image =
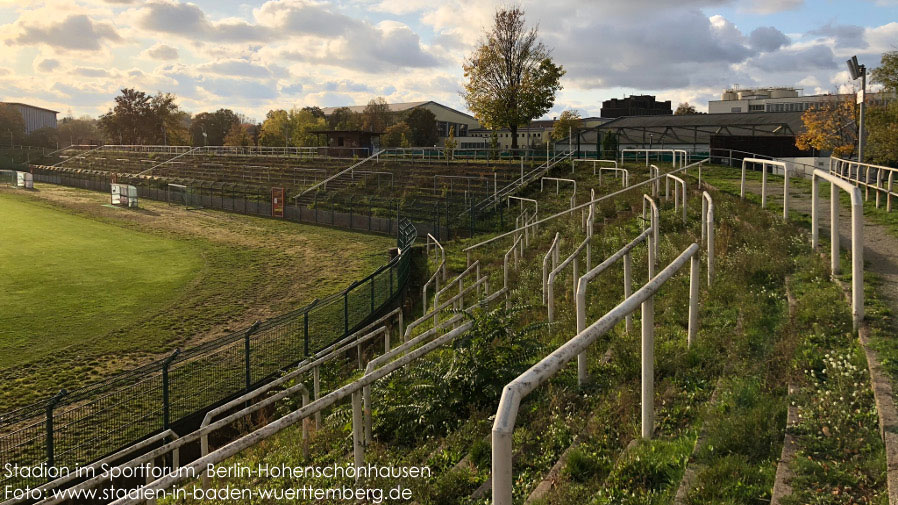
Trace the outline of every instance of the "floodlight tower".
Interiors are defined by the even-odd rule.
[[[860,107],[859,112],[858,149],[858,161],[863,163],[864,139],[864,125],[865,105],[866,83],[866,66],[859,64],[856,55],[847,61],[848,68],[853,81],[861,77],[862,83],[862,88],[857,101]]]

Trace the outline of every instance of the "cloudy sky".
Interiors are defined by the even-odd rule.
[[[176,93],[183,109],[196,113],[226,107],[260,120],[270,108],[363,104],[376,95],[393,102],[431,99],[463,110],[461,61],[472,51],[499,0],[271,0],[254,4],[239,0],[46,0],[0,0],[0,100],[26,102],[76,115],[105,113],[120,87]],[[602,99],[647,92],[674,103],[689,101],[702,110],[728,86],[795,85],[810,94],[850,89],[844,61],[854,53],[870,68],[877,66],[881,52],[898,49],[898,0],[559,0],[550,2],[525,0],[522,5],[556,59],[568,71],[551,116],[566,108],[575,108],[585,115],[599,115]]]

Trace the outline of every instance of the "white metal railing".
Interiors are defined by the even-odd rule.
[[[829,181],[831,186],[830,199],[831,231],[831,269],[833,277],[841,272],[840,263],[839,212],[840,208],[839,199],[837,195],[837,188],[843,189],[850,195],[851,203],[851,226],[852,288],[852,312],[853,326],[856,331],[864,319],[863,264],[864,235],[863,204],[859,188],[836,176],[818,169],[813,171],[812,180],[812,248],[816,249],[819,242],[819,214],[818,210],[819,188],[820,179]]]
[[[154,169],[173,161],[177,159],[187,155],[199,148],[195,148],[183,152],[169,159],[155,164],[149,168],[143,171],[136,174],[138,176],[144,175],[154,170]]]
[[[591,163],[593,167],[593,175],[596,175],[596,169],[601,167],[602,164],[610,165],[614,168],[618,168],[618,160],[612,160],[598,159],[594,160],[584,159],[573,159],[572,170],[573,174],[577,163]]]
[[[761,207],[765,209],[767,200],[766,194],[767,180],[767,167],[778,167],[783,170],[784,182],[783,213],[783,218],[788,221],[789,195],[789,175],[786,163],[756,158],[744,158],[742,164],[740,191],[740,198],[745,198],[746,182],[746,169],[749,164],[760,164],[762,173]]]
[[[627,187],[580,204],[571,209],[561,211],[557,213],[541,219],[536,220],[527,224],[522,227],[499,234],[463,249],[466,253],[507,237],[518,234],[528,227],[536,227],[540,225],[567,215],[605,200],[613,198],[625,193],[639,188],[645,185],[652,184],[660,181],[660,176],[644,180]],[[673,174],[678,173],[686,170],[691,167],[696,167],[710,160],[706,158],[683,167],[667,172]]]
[[[329,182],[339,177],[376,158],[381,151],[379,151],[370,156],[353,164],[349,167],[341,171],[326,179],[311,186],[300,193],[292,197],[294,200],[320,187],[325,186]]]
[[[707,282],[710,287],[713,278],[714,272],[715,237],[714,218],[714,205],[711,195],[706,191],[702,191],[702,198],[701,223],[701,240],[704,241],[707,237]]]
[[[649,176],[655,180],[652,186],[652,196],[655,198],[659,198],[660,194],[660,183],[661,173],[660,168],[653,164],[649,166]],[[701,163],[699,163],[699,170],[701,170]]]
[[[869,200],[869,193],[871,189],[875,192],[875,206],[879,208],[882,194],[886,199],[886,211],[890,213],[892,205],[891,198],[898,195],[893,189],[893,185],[897,168],[871,164],[830,157],[830,173],[857,185],[865,187],[864,200]],[[871,170],[874,174],[875,184],[870,184]],[[861,176],[862,170],[864,175],[863,180]],[[886,185],[882,186],[885,180]]]
[[[694,258],[699,248],[697,244],[692,244],[669,265],[645,285],[613,309],[505,386],[496,414],[492,430],[492,496],[494,505],[511,505],[513,485],[512,461],[513,447],[513,432],[521,402],[527,395],[554,375],[576,356],[587,350],[596,339],[610,330],[628,314],[642,308],[642,438],[651,438],[654,425],[654,386],[653,382],[654,352],[654,318],[653,297],[663,285],[689,261],[694,264]],[[697,300],[690,300],[690,304],[697,304]]]
[[[592,234],[587,234],[586,238],[578,245],[571,254],[550,271],[547,278],[546,290],[547,298],[547,316],[549,322],[554,322],[555,297],[554,296],[554,282],[557,276],[569,265],[571,265],[572,271],[572,288],[573,296],[576,297],[577,285],[577,280],[579,277],[579,256],[584,250],[587,251],[587,269],[591,268],[589,263],[590,257],[589,251],[591,246]]]
[[[540,191],[542,192],[544,189],[544,182],[547,180],[556,182],[556,195],[558,195],[560,190],[560,183],[562,182],[571,183],[573,187],[572,192],[570,199],[570,207],[573,208],[576,204],[577,181],[573,179],[564,178],[548,177],[541,177],[540,180]]]
[[[687,222],[687,194],[685,181],[681,178],[668,173],[669,174],[665,174],[665,200],[669,200],[670,190],[670,181],[674,181],[675,185],[679,184],[682,194],[682,220],[684,224]],[[675,211],[679,209],[680,201],[679,203],[680,198],[675,186],[674,191],[674,205]]]
[[[629,170],[621,168],[611,167],[598,167],[599,184],[602,184],[602,172],[614,172],[619,178],[622,173],[622,187],[626,187],[629,186]],[[594,175],[596,170],[594,167]]]
[[[445,252],[444,248],[432,234],[428,233],[426,237],[426,252],[428,259],[430,256],[431,248],[431,244],[434,243],[434,252],[439,248],[441,260],[433,274],[424,285],[422,289],[423,305],[423,312],[427,312],[428,303],[427,298],[428,287],[433,283],[435,291],[439,291],[439,284],[441,275],[444,282],[447,278]]]
[[[348,397],[352,396],[352,421],[355,458],[358,464],[358,452],[355,448],[362,448],[363,428],[361,393],[363,388],[428,354],[471,328],[473,322],[469,321],[451,330],[442,336],[411,351],[407,354],[364,376],[258,429],[235,440],[203,457],[183,466],[181,472],[170,472],[140,488],[143,493],[161,489],[166,489],[203,472],[209,465],[219,463],[299,422],[308,417],[327,408]],[[198,431],[180,438],[175,442],[164,445],[147,454],[156,457],[166,454],[175,448],[195,440],[199,435]],[[142,497],[128,496],[114,501],[113,505],[135,505],[144,501]],[[222,427],[224,419],[209,425],[205,430],[210,431]]]
[[[672,168],[677,168],[678,158],[680,162],[680,167],[686,166],[689,154],[686,150],[678,149],[643,148],[628,148],[621,150],[621,162],[623,163],[625,157],[625,153],[630,152],[636,153],[638,158],[639,153],[645,153],[645,162],[646,166],[649,166],[649,157],[650,153],[671,153],[672,159]]]
[[[555,269],[559,261],[560,232],[556,232],[555,236],[546,254],[543,259],[542,268],[542,300],[545,305],[547,302],[547,293],[548,275],[550,271]],[[551,269],[548,268],[549,263],[551,260]]]

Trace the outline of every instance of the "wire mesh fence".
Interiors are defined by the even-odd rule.
[[[45,402],[37,403],[0,415],[0,462],[32,467],[43,464],[71,469],[96,460],[133,443],[167,429],[171,425],[264,383],[301,360],[349,334],[387,306],[400,292],[409,277],[411,250],[418,232],[410,220],[403,218],[397,222],[397,255],[370,275],[353,283],[342,291],[303,307],[183,351],[177,351],[167,358],[72,392],[61,391]],[[43,484],[49,479],[9,477],[4,473],[0,475],[0,486],[24,487]]]

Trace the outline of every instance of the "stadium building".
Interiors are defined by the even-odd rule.
[[[22,115],[25,123],[25,134],[29,134],[34,131],[43,128],[57,128],[57,117],[58,111],[16,102],[0,102],[2,104],[11,106],[18,110]]]

